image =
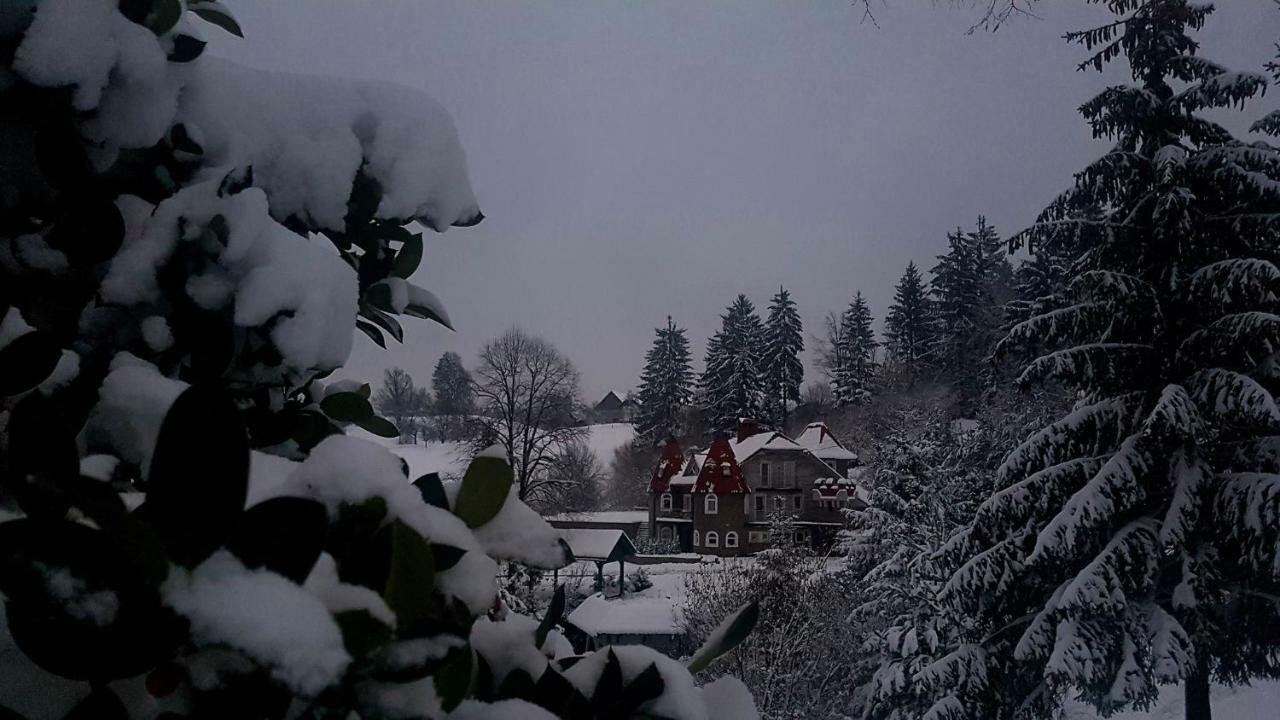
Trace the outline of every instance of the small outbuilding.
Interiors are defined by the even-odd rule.
[[[679,606],[668,597],[640,597],[608,599],[598,592],[584,601],[566,617],[566,634],[576,652],[585,652],[609,645],[630,644],[646,645],[675,659],[687,652],[687,635],[683,614]]]
[[[596,564],[598,585],[603,588],[603,566],[610,562],[617,562],[619,566],[618,576],[620,594],[625,594],[625,560],[637,554],[636,548],[625,532],[615,529],[593,529],[572,528],[559,530],[577,560],[590,561]]]

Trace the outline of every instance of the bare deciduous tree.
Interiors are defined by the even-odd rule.
[[[408,372],[398,367],[385,369],[382,386],[374,395],[373,404],[381,414],[390,418],[403,435],[408,435],[415,417],[421,417],[427,414],[431,405],[431,399],[427,388],[418,388]]]
[[[546,503],[555,497],[563,482],[550,472],[550,467],[568,444],[585,439],[586,429],[572,424],[579,393],[579,374],[570,361],[546,340],[514,328],[482,347],[474,377],[475,397],[482,411],[483,436],[504,448],[514,471],[520,499],[530,503]]]

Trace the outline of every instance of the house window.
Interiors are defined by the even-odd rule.
[[[690,494],[686,493],[682,495],[682,509],[687,512],[691,510],[691,504],[692,498]]]
[[[755,501],[755,513],[757,517],[764,516],[766,513],[766,496],[759,494],[754,495]]]
[[[704,513],[708,515],[718,514],[718,498],[713,492],[704,497]]]
[[[768,462],[761,462],[759,466],[760,470],[759,479],[759,485],[766,488],[770,487],[770,478],[769,473],[770,467]]]
[[[660,509],[664,511],[670,511],[672,508],[672,495],[669,493],[662,493],[660,500]]]
[[[784,497],[780,495],[777,495],[773,497],[774,512],[781,512],[785,510],[785,501]]]
[[[662,526],[660,529],[659,536],[660,540],[664,542],[669,542],[673,539],[672,528],[669,526]]]
[[[722,475],[726,477],[731,476],[732,469],[730,463],[723,463],[721,467],[722,467]]]
[[[706,534],[706,547],[719,547],[719,541],[718,534],[714,531],[708,531]]]
[[[793,510],[800,511],[802,506],[802,499],[801,495],[797,494],[792,496],[792,502]]]
[[[794,533],[794,541],[799,544],[803,544],[807,542],[807,536],[805,532],[798,531]]]
[[[749,542],[753,544],[762,544],[768,542],[768,533],[763,531],[749,531],[748,536]]]
[[[737,532],[731,531],[726,533],[725,538],[725,548],[738,548],[738,536]]]
[[[786,461],[783,466],[783,470],[782,487],[791,488],[795,488],[795,475],[796,463],[793,461]]]
[[[700,536],[699,531],[695,529],[693,532],[693,546],[700,546]]]

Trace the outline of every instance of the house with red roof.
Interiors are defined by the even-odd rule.
[[[809,425],[799,442],[777,431],[760,429],[754,421],[743,419],[734,438],[716,438],[705,451],[694,451],[686,456],[678,442],[670,438],[664,446],[650,483],[650,532],[658,539],[674,543],[681,551],[720,555],[746,555],[769,547],[771,520],[776,517],[790,518],[794,541],[814,547],[829,546],[845,523],[843,510],[865,508],[867,493],[860,485],[856,454],[844,447],[821,422]]]

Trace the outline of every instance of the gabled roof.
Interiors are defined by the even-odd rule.
[[[777,431],[765,431],[745,438],[739,441],[731,439],[727,441],[738,463],[744,463],[757,453],[763,450],[780,451],[802,453],[809,452],[806,448]],[[695,454],[694,460],[700,466],[706,461],[707,452]]]
[[[608,600],[598,593],[585,600],[567,616],[566,621],[590,635],[608,634],[645,635],[683,635],[685,622],[680,605],[668,598],[652,597],[621,598]]]
[[[677,440],[671,437],[666,443],[663,448],[657,465],[652,476],[649,488],[650,493],[663,493],[669,491],[672,478],[678,475],[684,466],[684,459],[683,452]]]
[[[609,391],[594,407],[595,410],[614,410],[623,407],[623,399],[613,391]]]
[[[809,424],[797,439],[797,443],[822,460],[857,460],[857,455],[843,446],[831,433],[826,424],[822,422],[815,422]]]
[[[727,439],[718,439],[712,442],[693,488],[694,493],[739,494],[751,493],[750,489],[743,476],[741,468]]]
[[[622,530],[612,529],[592,529],[573,528],[558,530],[569,546],[576,559],[606,562],[616,561],[636,554],[636,549],[628,536]]]

